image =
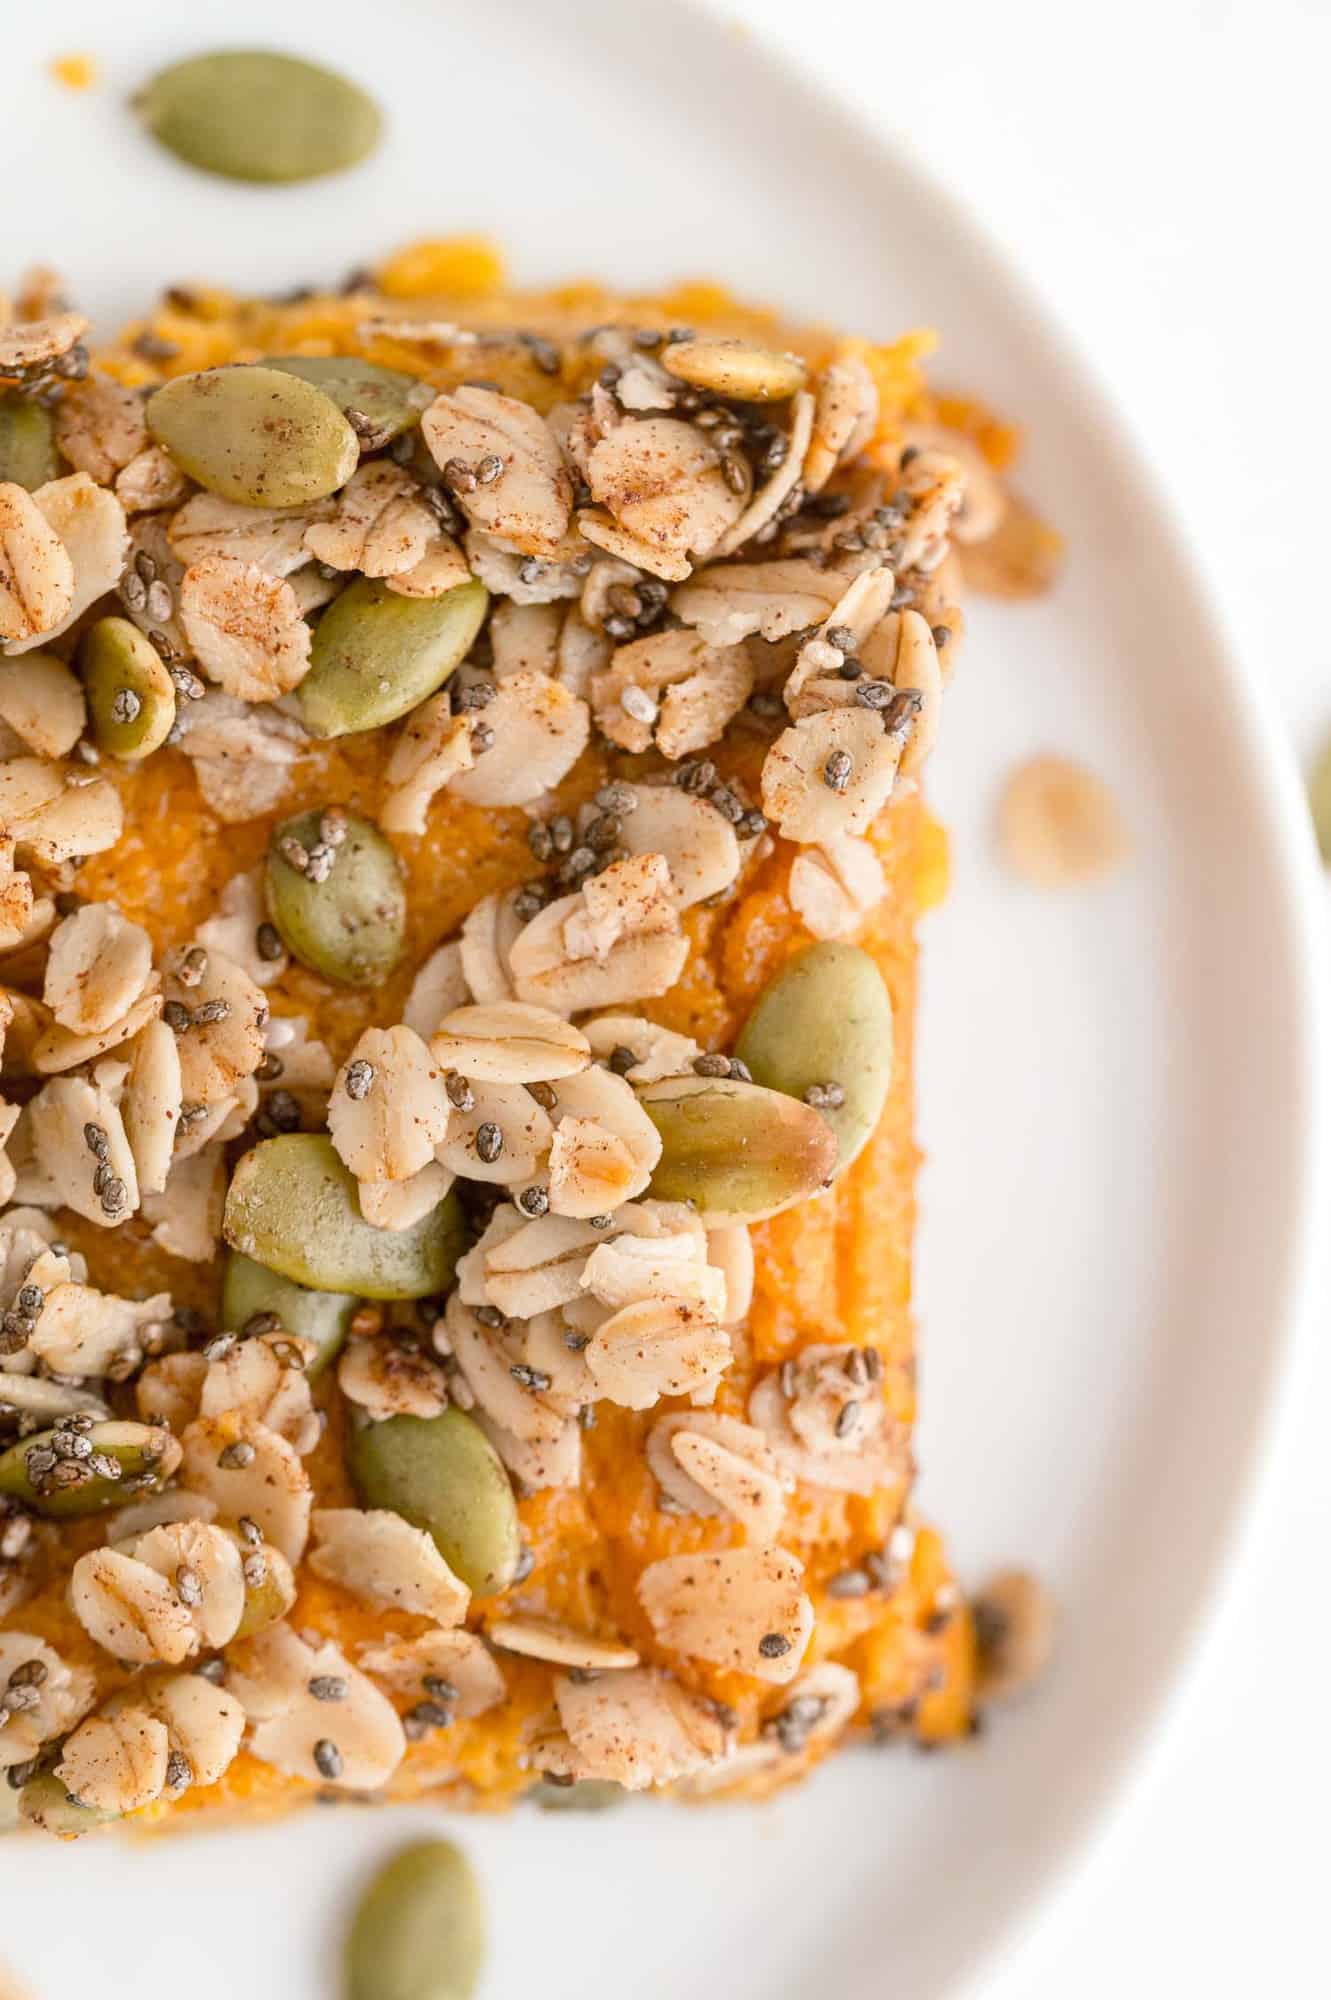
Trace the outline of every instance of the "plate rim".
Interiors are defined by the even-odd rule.
[[[1148,1698],[1122,1727],[1087,1796],[1076,1800],[1024,1879],[971,1918],[930,1992],[989,1992],[1073,1891],[1153,1781],[1185,1708],[1237,1603],[1273,1500],[1275,1467],[1311,1349],[1318,1256],[1316,1222],[1327,1177],[1328,1139],[1317,1113],[1326,1098],[1328,974],[1323,962],[1324,890],[1291,744],[1259,698],[1254,654],[1222,592],[1219,561],[1189,526],[1132,410],[1117,394],[1112,373],[1083,343],[1035,266],[932,165],[927,153],[837,88],[834,79],[807,70],[760,19],[737,22],[722,0],[635,0],[635,31],[648,48],[656,28],[678,36],[682,14],[731,73],[799,108],[861,158],[867,178],[885,178],[958,250],[979,286],[992,288],[1008,310],[1024,312],[1065,385],[1079,392],[1106,460],[1139,496],[1201,638],[1211,647],[1216,689],[1244,740],[1239,765],[1252,785],[1251,822],[1264,836],[1261,873],[1290,1021],[1288,1124],[1278,1148],[1291,1199],[1272,1258],[1269,1307],[1255,1395],[1241,1423],[1242,1449],[1228,1470],[1216,1509],[1219,1519],[1155,1669]],[[545,16],[563,15],[581,37],[609,23],[622,40],[626,16],[613,0],[508,0],[508,5]],[[438,0],[425,0],[424,12],[445,11]]]
[[[824,119],[832,114],[871,170],[886,171],[964,247],[976,271],[1030,316],[1068,382],[1079,389],[1103,447],[1150,508],[1152,531],[1189,594],[1191,609],[1213,647],[1226,701],[1241,730],[1271,853],[1291,1016],[1296,1116],[1288,1123],[1286,1159],[1294,1201],[1287,1219],[1259,1396],[1252,1409],[1242,1464],[1232,1469],[1210,1558],[1200,1567],[1153,1697],[1105,1769],[1098,1798],[1074,1806],[1057,1852],[1019,1903],[977,1920],[950,1979],[956,1993],[979,1992],[1013,1968],[1060,1906],[1070,1900],[1162,1770],[1169,1742],[1236,1609],[1274,1505],[1276,1469],[1310,1365],[1320,1257],[1316,1223],[1331,1167],[1331,1145],[1320,1113],[1331,1077],[1331,975],[1323,950],[1326,892],[1294,744],[1260,695],[1239,622],[1220,589],[1220,557],[1190,528],[1129,404],[1120,399],[1109,371],[1083,342],[1031,265],[932,166],[922,149],[840,92],[823,74],[803,71],[796,56],[761,23],[747,17],[738,25],[747,58],[774,84]],[[659,22],[682,10],[714,35],[727,36],[721,0],[649,0]],[[615,0],[581,0],[590,12],[604,12]]]

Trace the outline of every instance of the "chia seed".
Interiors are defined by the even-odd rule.
[[[346,1094],[354,1101],[360,1102],[366,1098],[375,1080],[375,1068],[370,1062],[361,1057],[349,1063],[345,1077]]]
[[[168,1756],[166,1770],[166,1788],[173,1791],[184,1789],[193,1781],[193,1769],[187,1757],[178,1750],[172,1750]]]
[[[837,1416],[834,1427],[836,1438],[841,1439],[848,1437],[858,1424],[860,1417],[860,1404],[852,1399],[843,1404]]]
[[[731,1066],[729,1058],[719,1053],[703,1053],[693,1060],[692,1067],[695,1074],[701,1077],[712,1078],[729,1078]]]
[[[335,1780],[343,1774],[344,1760],[336,1744],[328,1739],[319,1739],[313,1746],[312,1756],[317,1769],[322,1777],[329,1780]]]
[[[100,1204],[107,1217],[116,1217],[127,1206],[128,1198],[125,1182],[117,1176],[110,1176],[100,1192]]]
[[[182,1604],[188,1607],[196,1606],[203,1601],[203,1588],[197,1572],[185,1564],[180,1564],[175,1571],[175,1585],[177,1597]]]
[[[449,1070],[444,1077],[446,1094],[454,1108],[464,1112],[472,1110],[475,1104],[474,1092],[469,1081],[457,1072]]]
[[[831,790],[839,794],[844,793],[849,784],[853,768],[853,764],[850,754],[841,748],[832,752],[827,759],[823,771],[824,781]]]
[[[503,1133],[498,1125],[490,1121],[485,1121],[477,1129],[474,1142],[478,1157],[484,1164],[492,1164],[498,1160],[503,1150]]]

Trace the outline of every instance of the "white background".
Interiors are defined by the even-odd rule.
[[[952,188],[1028,275],[1111,387],[1232,603],[1252,671],[1284,718],[1301,761],[1331,725],[1331,627],[1320,588],[1327,571],[1331,390],[1327,196],[1331,189],[1331,0],[954,0],[731,0],[719,11],[785,48]],[[985,2000],[1100,2000],[1101,1995],[1271,1995],[1290,2000],[1331,1992],[1326,1934],[1328,1737],[1327,1664],[1331,1654],[1331,1313],[1305,1329],[1269,1480],[1226,1611],[1145,1774],[1088,1864],[989,1989]]]

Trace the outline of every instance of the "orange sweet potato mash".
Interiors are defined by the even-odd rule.
[[[895,1010],[896,1060],[886,1111],[869,1145],[828,1195],[755,1226],[756,1284],[751,1314],[719,1392],[717,1410],[743,1417],[753,1379],[813,1342],[854,1342],[882,1355],[884,1396],[899,1437],[899,1479],[868,1498],[801,1486],[790,1501],[781,1543],[803,1562],[817,1621],[808,1659],[852,1666],[862,1687],[861,1732],[938,1744],[969,1732],[975,1700],[974,1629],[936,1534],[910,1508],[911,1436],[916,1404],[911,1278],[917,1160],[912,1091],[918,917],[945,891],[946,845],[917,788],[882,813],[872,835],[888,890],[856,938],[880,966]],[[946,423],[968,435],[997,469],[1012,455],[1013,434],[973,404],[935,399],[920,369],[932,339],[917,333],[886,347],[784,323],[706,283],[628,299],[589,283],[514,295],[486,243],[413,245],[377,273],[376,295],[310,296],[283,303],[246,300],[203,285],[176,290],[105,352],[101,363],[127,386],[262,355],[358,353],[446,388],[475,370],[391,329],[395,314],[492,331],[516,326],[557,337],[603,322],[695,326],[759,339],[820,364],[851,351],[869,367],[879,392],[879,432],[867,455],[898,444],[903,422]],[[617,1632],[649,1662],[666,1663],[634,1590],[644,1565],[667,1555],[739,1545],[742,1533],[725,1519],[663,1511],[643,1451],[654,1411],[638,1413],[605,1402],[584,1437],[582,1482],[521,1497],[521,1531],[534,1559],[530,1574],[501,1597],[472,1603],[474,1629],[515,1607],[584,1630]],[[79,871],[80,896],[111,899],[163,949],[186,945],[232,875],[261,861],[274,819],[332,800],[377,821],[386,791],[379,733],[311,746],[276,812],[240,825],[221,823],[205,803],[185,754],[170,748],[114,774],[126,807],[124,837]],[[399,971],[374,991],[337,988],[295,962],[267,991],[273,1013],[303,1016],[341,1064],[364,1027],[398,1022],[413,973],[483,895],[535,876],[523,810],[471,807],[440,793],[423,836],[396,836],[407,884],[408,944]],[[691,950],[682,983],[642,1011],[710,1048],[729,1049],[766,981],[809,938],[787,895],[792,849],[779,841],[745,873],[737,893],[686,913]],[[508,1696],[500,1707],[413,1743],[387,1791],[490,1807],[513,1800],[536,1778],[530,1743],[550,1715],[552,1668],[538,1661],[504,1656]],[[219,1268],[185,1264],[160,1252],[141,1218],[104,1232],[70,1217],[64,1235],[88,1256],[92,1282],[136,1297],[162,1287],[215,1323]],[[87,1637],[64,1602],[65,1565],[101,1537],[96,1521],[65,1531],[44,1588],[5,1619],[94,1670],[103,1693],[126,1677]],[[311,1791],[242,1751],[219,1782],[135,1815],[137,1825],[178,1824],[205,1813],[277,1811]],[[424,1631],[422,1618],[376,1611],[303,1568],[290,1624],[328,1635],[353,1659],[365,1642]],[[732,1709],[743,1741],[782,1707],[784,1691],[693,1660],[668,1661],[682,1682]],[[309,1464],[318,1506],[354,1505],[342,1458],[343,1403],[327,1376],[315,1392],[329,1425]],[[483,375],[542,408],[569,389],[552,383],[520,343],[487,345]],[[589,751],[560,790],[559,809],[571,810],[610,775],[634,776],[634,758]],[[765,740],[735,729],[708,755],[756,795]],[[891,1545],[900,1551],[890,1584],[855,1596],[827,1584]]]

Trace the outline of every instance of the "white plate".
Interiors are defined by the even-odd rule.
[[[99,313],[128,310],[162,282],[206,275],[262,289],[331,278],[411,234],[481,226],[504,239],[524,280],[587,270],[630,282],[714,272],[752,295],[882,335],[922,322],[944,329],[943,379],[972,387],[1030,427],[1023,483],[1068,535],[1071,560],[1054,597],[1022,609],[977,608],[933,783],[955,837],[956,889],[928,926],[920,1123],[928,1154],[919,1290],[923,1335],[923,1492],[970,1576],[1015,1555],[1046,1572],[1066,1609],[1062,1660],[1043,1698],[1001,1722],[981,1749],[943,1758],[856,1754],[769,1808],[686,1812],[641,1804],[607,1817],[458,1822],[489,1886],[495,1944],[485,1992],[576,2000],[932,1996],[980,1977],[1095,1824],[1156,1720],[1217,1584],[1254,1469],[1300,1288],[1311,1194],[1316,1012],[1309,853],[1293,783],[1215,615],[1116,418],[1051,333],[1048,320],[933,190],[734,33],[656,0],[490,0],[486,6],[284,0],[281,42],[359,72],[392,110],[390,143],[357,175],[293,192],[234,188],[178,170],[135,133],[120,99],[162,60],[215,43],[272,43],[270,0],[119,1],[65,0],[56,12],[26,8],[6,26],[5,261],[56,260]],[[137,1847],[19,1843],[4,1852],[4,1947],[44,2000],[80,2000],[93,1962],[102,2000],[189,1988],[194,2000],[328,2000],[337,1920],[366,1864],[438,1815],[346,1809],[256,1832]],[[1109,885],[1060,899],[1030,894],[994,869],[988,836],[995,789],[1012,759],[1046,746],[1081,754],[1110,778],[1136,831],[1136,863]],[[105,63],[100,92],[76,98],[43,81],[47,56],[84,47]]]

